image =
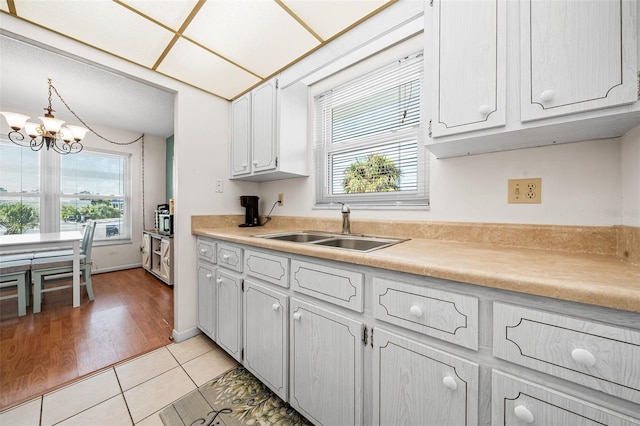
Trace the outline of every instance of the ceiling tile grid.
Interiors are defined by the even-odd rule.
[[[301,59],[310,52],[399,0],[0,0],[1,11],[150,69],[225,99],[232,100]]]

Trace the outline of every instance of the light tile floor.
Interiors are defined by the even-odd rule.
[[[208,338],[201,334],[183,342],[171,344],[152,352],[119,364],[77,381],[57,390],[0,413],[0,426],[96,425],[114,426],[122,425],[162,426],[159,413],[164,407],[235,366],[237,362]]]

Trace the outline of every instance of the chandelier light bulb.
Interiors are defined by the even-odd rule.
[[[26,122],[25,125],[25,131],[29,137],[33,139],[37,137],[41,132],[40,127],[43,125],[32,122]]]
[[[25,125],[26,120],[30,118],[30,117],[22,114],[10,112],[0,112],[5,118],[8,124],[14,131],[18,131],[22,129]]]
[[[72,133],[71,131],[68,127],[64,126],[60,128],[60,131],[58,135],[65,143],[70,143],[73,139]]]
[[[84,137],[85,135],[88,131],[88,129],[84,127],[76,125],[69,125],[66,127],[70,130],[74,140],[77,142],[81,141]]]
[[[38,117],[43,123],[46,130],[48,132],[54,135],[59,132],[61,127],[64,122],[64,120],[60,120],[53,117],[54,116],[47,117],[46,115],[43,117]]]

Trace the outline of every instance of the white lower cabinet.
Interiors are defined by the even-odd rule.
[[[198,294],[197,313],[197,324],[201,331],[214,340],[216,340],[215,313],[216,300],[215,267],[205,262],[198,261],[197,268],[197,290]]]
[[[374,335],[373,354],[373,425],[463,425],[478,425],[478,391],[479,369],[477,364],[418,343],[376,327]]]
[[[216,342],[234,358],[242,362],[242,278],[234,274],[218,269],[216,277],[216,310],[217,338]]]
[[[244,299],[244,366],[283,400],[288,400],[288,325],[287,319],[288,313],[288,296],[248,280],[245,282]]]
[[[316,426],[375,426],[513,425],[566,426],[599,425],[640,426],[640,404],[638,400],[640,329],[637,313],[616,310],[447,281],[247,246],[199,237],[197,245],[198,327],[275,393]]]
[[[290,338],[290,395],[289,404],[316,425],[361,425],[363,405],[362,383],[363,345],[361,339],[363,324],[359,322],[292,297],[291,303]]]
[[[499,426],[511,425],[516,426],[528,424],[533,425],[557,426],[568,425],[614,425],[618,426],[639,425],[638,421],[623,415],[537,384],[523,380],[502,372],[494,370],[492,374],[492,425]]]

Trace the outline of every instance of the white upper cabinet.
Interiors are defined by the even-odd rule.
[[[246,175],[251,173],[250,163],[251,159],[250,153],[251,131],[251,94],[249,93],[239,98],[231,104],[231,165],[231,176],[237,176]]]
[[[436,0],[434,4],[434,33],[438,35],[436,42],[436,49],[433,50],[435,71],[432,76],[435,80],[433,96],[437,108],[431,122],[431,130],[434,137],[505,125],[505,79],[506,57],[505,43],[506,19],[504,1],[458,1]]]
[[[567,1],[549,0],[529,0],[521,4],[521,111],[522,121],[536,119],[635,102],[638,98],[637,85],[637,61],[635,19],[636,5],[630,1],[622,0]]]
[[[307,170],[307,147],[308,87],[300,82],[284,88],[278,87],[278,78],[274,78],[232,102],[230,118],[231,122],[230,146],[231,158],[230,164],[231,178],[258,182],[290,178],[308,175]]]
[[[619,137],[640,124],[640,103],[638,99],[639,36],[638,13],[640,2],[629,0],[475,0],[435,0],[425,8],[425,52],[433,52],[425,55],[425,119],[429,124],[427,148],[440,158],[526,148],[571,142]]]
[[[278,95],[277,86],[277,80],[274,79],[264,84],[253,91],[252,98],[252,116],[253,120],[252,131],[252,171],[256,172],[275,169],[276,167],[277,156],[276,152],[277,146],[277,132],[276,127],[277,99]]]

